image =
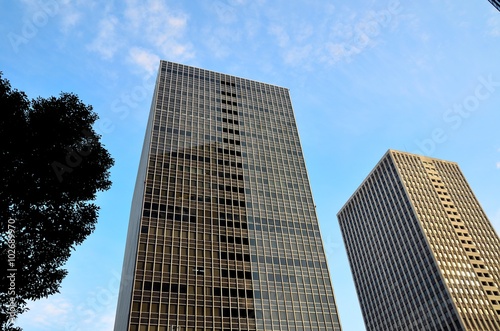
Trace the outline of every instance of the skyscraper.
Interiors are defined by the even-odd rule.
[[[456,163],[390,150],[385,155],[339,212],[338,216],[367,330],[439,330],[500,331],[500,240]]]
[[[170,330],[194,331],[205,330],[247,330],[328,331],[341,329],[314,205],[288,89],[161,60],[133,199],[115,327],[115,331]]]
[[[496,9],[500,11],[500,1],[498,0],[489,0],[489,1]]]

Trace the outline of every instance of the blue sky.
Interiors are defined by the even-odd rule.
[[[206,1],[134,0],[119,1],[65,0],[3,0],[0,12],[0,69],[16,88],[26,91],[30,97],[58,95],[61,91],[77,93],[85,103],[93,105],[100,118],[96,128],[116,162],[112,172],[113,188],[98,197],[101,210],[97,230],[74,252],[67,265],[69,273],[58,295],[30,304],[31,310],[17,321],[27,331],[90,331],[112,330],[131,199],[159,59],[169,60],[290,88],[317,209],[343,327],[348,331],[363,331],[364,326],[337,220],[336,213],[389,148],[409,151],[458,162],[498,233],[500,228],[500,15],[487,0],[473,1],[432,0],[428,1],[366,0],[341,1],[227,0]]]

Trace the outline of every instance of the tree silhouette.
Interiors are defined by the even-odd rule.
[[[74,93],[61,93],[59,97],[40,98],[29,100],[25,93],[12,88],[9,81],[3,78],[0,71],[0,185],[0,262],[0,329],[5,330],[20,330],[12,325],[14,318],[26,310],[27,300],[36,300],[57,293],[67,272],[63,267],[76,245],[81,244],[94,229],[98,216],[99,207],[93,203],[97,192],[108,190],[111,185],[109,169],[115,163],[100,141],[100,136],[91,128],[98,117],[90,105],[84,105]]]

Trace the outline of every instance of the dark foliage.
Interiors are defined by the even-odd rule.
[[[114,161],[100,142],[100,137],[92,127],[97,118],[91,106],[83,104],[75,94],[61,93],[59,97],[41,98],[29,100],[25,93],[13,89],[0,73],[0,182],[0,330],[16,330],[9,319],[25,311],[27,300],[36,300],[58,292],[61,282],[68,272],[63,267],[76,245],[81,244],[94,229],[97,221],[99,207],[93,203],[97,192],[109,189],[111,185],[109,170]]]

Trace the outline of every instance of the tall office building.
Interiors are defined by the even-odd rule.
[[[500,11],[500,0],[489,0],[489,1],[496,9]]]
[[[500,331],[500,240],[456,163],[389,150],[340,211],[338,216],[367,330],[439,330]]]
[[[115,327],[115,331],[160,330],[194,331],[207,330],[247,330],[328,331],[341,329],[314,205],[288,90],[284,88],[161,60],[133,199]]]

